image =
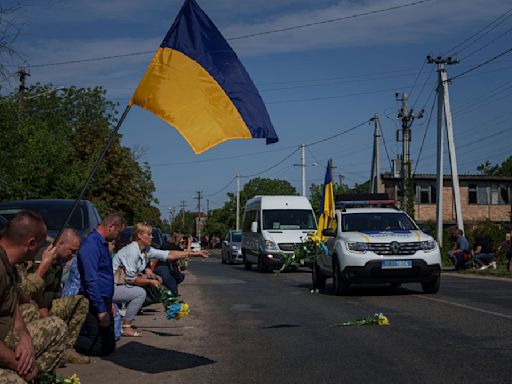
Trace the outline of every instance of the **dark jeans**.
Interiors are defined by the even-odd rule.
[[[466,265],[467,261],[471,258],[471,254],[464,252],[458,252],[456,253],[455,253],[451,256],[450,257],[454,265],[456,270],[461,270],[466,269]]]
[[[171,272],[169,265],[169,262],[158,261],[156,266],[153,272],[158,275],[162,278],[162,282],[166,288],[170,290],[174,295],[178,295],[178,284],[183,281],[183,277],[176,279]]]
[[[113,317],[111,309],[113,303],[109,300],[105,300],[105,305],[110,318],[110,326],[106,328],[100,328],[97,309],[90,303],[88,312],[80,333],[74,347],[79,353],[90,356],[106,356],[112,353],[115,349],[115,337]]]

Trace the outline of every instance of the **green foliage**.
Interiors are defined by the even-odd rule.
[[[488,161],[478,166],[477,169],[480,173],[484,175],[497,176],[512,176],[512,156],[509,156],[506,160],[499,165],[493,165]]]
[[[324,188],[324,184],[316,184],[312,183],[310,187],[310,201],[313,209],[317,218],[321,215],[321,207],[323,196]],[[346,193],[348,189],[346,185],[334,184],[334,195],[335,199],[337,194]]]
[[[178,212],[172,223],[171,228],[171,233],[176,232],[182,233],[188,235],[195,234],[195,222],[197,215],[194,213],[189,211],[185,211],[181,210],[183,211]]]
[[[87,89],[72,87],[56,91],[52,85],[38,84],[27,89],[22,114],[18,107],[17,94],[0,97],[0,139],[2,146],[0,153],[0,200],[44,198],[76,198],[85,182],[93,165],[107,141],[116,122],[116,105],[105,99],[105,90],[99,87]],[[122,211],[129,222],[144,221],[160,225],[160,212],[153,204],[157,202],[154,196],[155,187],[151,179],[151,173],[148,163],[140,165],[131,150],[121,145],[121,135],[117,134],[84,197],[94,202],[102,214],[111,211]]]

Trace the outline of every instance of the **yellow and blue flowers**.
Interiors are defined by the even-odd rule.
[[[375,325],[382,326],[390,325],[389,319],[382,313],[375,313],[375,314],[361,319],[334,324],[335,327],[348,326]]]
[[[173,319],[178,320],[185,316],[189,314],[190,310],[189,305],[181,300],[174,296],[172,292],[164,287],[160,287],[160,299],[163,304],[166,311],[166,317],[169,321]]]

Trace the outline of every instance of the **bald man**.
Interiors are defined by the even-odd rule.
[[[1,382],[20,384],[31,381],[43,372],[52,372],[60,362],[64,349],[64,338],[68,327],[61,319],[52,316],[34,321],[26,325],[20,313],[18,289],[19,277],[14,265],[34,259],[46,237],[47,229],[43,219],[33,212],[24,211],[15,215],[10,221],[0,239],[0,376]],[[49,248],[48,253],[54,252],[53,248]]]
[[[47,256],[47,250],[42,253],[41,262],[32,264],[24,270],[18,269],[22,278],[21,288],[24,294],[30,297],[33,301],[29,304],[21,305],[22,316],[26,323],[38,318],[45,318],[49,316],[56,316],[64,320],[67,326],[67,332],[65,341],[66,347],[64,354],[66,362],[77,364],[90,364],[90,358],[80,354],[73,348],[85,320],[89,305],[88,299],[81,295],[70,296],[61,298],[61,281],[64,265],[75,256],[80,246],[80,234],[75,228],[65,228],[62,232],[55,245],[55,254],[53,258]],[[41,286],[39,279],[43,282]],[[39,288],[34,291],[35,286]]]

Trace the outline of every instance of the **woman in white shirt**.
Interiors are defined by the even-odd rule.
[[[136,331],[132,326],[133,320],[143,305],[146,297],[146,292],[143,286],[147,286],[160,287],[161,282],[161,278],[153,273],[149,267],[149,259],[155,259],[163,261],[167,260],[171,261],[181,259],[188,259],[189,256],[197,256],[208,257],[207,252],[168,251],[158,250],[151,247],[152,239],[152,227],[144,223],[138,223],[133,226],[132,238],[132,242],[119,250],[115,255],[113,259],[113,269],[114,275],[119,268],[123,268],[125,273],[125,283],[115,284],[114,290],[113,302],[117,304],[126,303],[126,312],[123,322],[123,336],[143,336],[140,332]]]

